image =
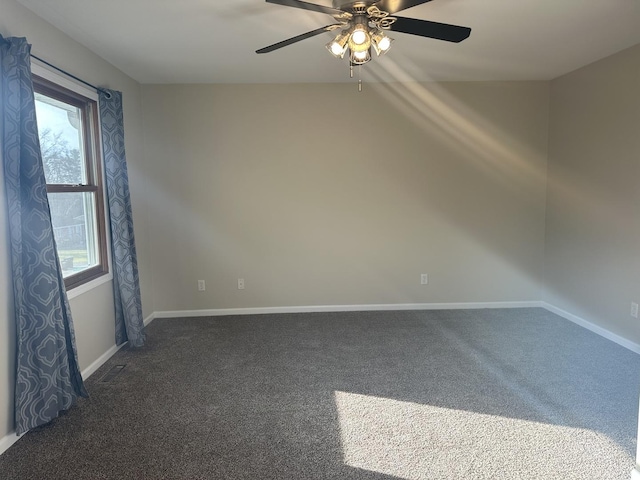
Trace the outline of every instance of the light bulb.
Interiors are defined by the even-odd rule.
[[[331,53],[335,55],[336,56],[340,56],[343,52],[343,47],[335,41],[331,43],[330,47]]]
[[[393,39],[386,36],[382,30],[377,30],[372,36],[372,43],[377,54],[382,55],[386,53],[390,49]]]
[[[364,50],[366,51],[356,52],[354,52],[354,58],[358,60],[364,60],[366,59],[368,55],[368,51]]]
[[[359,51],[353,51],[352,49],[350,56],[350,60],[353,65],[363,65],[371,60],[371,55],[369,50]]]
[[[391,46],[391,42],[390,38],[385,36],[378,43],[378,48],[383,52],[387,51],[390,47]]]
[[[367,39],[367,35],[365,31],[360,29],[356,29],[353,33],[351,38],[353,42],[357,45],[361,45],[365,43]]]
[[[347,49],[347,44],[350,36],[348,32],[343,32],[336,36],[335,39],[327,44],[326,47],[331,54],[337,58],[343,58],[344,55]]]

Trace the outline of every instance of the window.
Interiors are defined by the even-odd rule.
[[[34,75],[36,114],[54,233],[66,288],[71,289],[108,273],[104,207],[96,101],[40,77]]]

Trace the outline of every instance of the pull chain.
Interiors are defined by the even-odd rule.
[[[362,93],[362,88],[361,69],[361,65],[358,65],[358,91]],[[350,78],[354,79],[354,71],[353,64],[350,63]]]

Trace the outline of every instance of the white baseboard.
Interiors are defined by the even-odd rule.
[[[114,345],[110,348],[102,355],[81,372],[83,379],[86,379],[94,373],[118,351],[121,349],[124,344],[119,346]],[[10,448],[12,445],[20,439],[22,435],[18,436],[15,431],[10,433],[0,439],[0,455]]]
[[[640,345],[616,334],[604,328],[594,324],[582,318],[561,309],[545,302],[541,302],[543,308],[593,332],[630,350],[640,355]]]
[[[7,450],[15,443],[20,439],[22,435],[19,436],[14,433],[16,432],[12,432],[0,439],[0,455],[4,453]]]
[[[96,371],[105,363],[118,351],[127,343],[125,343],[119,346],[114,345],[84,370],[82,371],[82,375],[83,379],[85,379],[92,375]],[[155,316],[154,312],[143,321],[145,326],[152,322]]]
[[[145,318],[143,322],[145,327],[151,323],[156,317],[156,316],[155,312],[151,314],[146,318]]]
[[[110,348],[102,355],[81,372],[83,379],[86,379],[94,373],[127,343],[118,346],[114,345]],[[0,439],[0,455],[2,454],[21,438],[21,436],[16,435],[15,432],[11,432]],[[152,322],[156,318],[155,313],[153,313],[144,319],[144,325],[146,326]]]
[[[430,310],[475,309],[502,308],[522,308],[541,307],[541,301],[518,301],[516,302],[486,302],[464,303],[433,303],[411,304],[380,304],[346,305],[295,306],[279,307],[245,308],[213,309],[199,310],[159,311],[154,313],[154,318],[174,318],[220,316],[270,314],[293,313],[336,312],[371,311]]]
[[[102,355],[86,368],[81,372],[83,379],[86,379],[94,373],[105,363],[118,351],[126,344],[119,345],[121,346],[114,345]]]
[[[577,316],[545,302],[539,301],[516,301],[514,302],[486,302],[464,303],[432,303],[410,304],[379,304],[345,305],[298,306],[249,308],[210,309],[196,310],[164,311],[154,312],[150,317],[149,322],[156,318],[181,318],[202,317],[269,314],[297,313],[332,312],[414,310],[443,310],[466,309],[486,309],[493,308],[497,309],[520,308],[543,308],[591,331],[636,353],[640,354],[640,345]]]

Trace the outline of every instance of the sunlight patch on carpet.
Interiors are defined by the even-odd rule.
[[[611,472],[619,468],[620,462],[628,462],[631,470],[634,460],[614,442],[600,433],[584,429],[466,411],[339,391],[335,391],[334,396],[339,420],[343,458],[346,465],[407,480],[465,478],[513,478],[514,473],[520,478],[609,479]]]

